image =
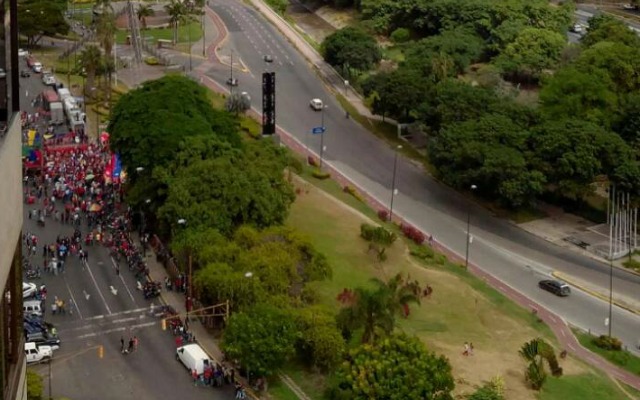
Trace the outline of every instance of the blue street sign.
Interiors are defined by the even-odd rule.
[[[316,127],[312,128],[312,134],[321,134],[325,132],[326,128],[323,126],[319,126],[321,127]]]

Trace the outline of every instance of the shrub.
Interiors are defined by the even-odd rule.
[[[606,335],[602,335],[597,338],[593,339],[593,343],[598,347],[607,350],[616,351],[620,351],[622,348],[622,342],[617,338]]]
[[[377,213],[378,217],[383,221],[388,221],[389,217],[389,212],[386,210],[379,210]]]
[[[361,226],[361,237],[366,240],[378,244],[382,245],[387,246],[391,245],[397,238],[396,234],[380,226],[374,226],[369,224],[363,223]]]
[[[624,267],[634,270],[636,270],[640,271],[640,261],[638,261],[632,258],[633,259],[627,260],[622,263]]]
[[[302,162],[298,158],[291,156],[288,161],[288,167],[292,170],[297,174],[303,173],[302,172],[304,167],[303,166]]]
[[[314,167],[318,167],[319,165],[316,159],[312,156],[308,156],[307,160],[309,165]]]
[[[406,28],[398,28],[391,33],[390,38],[394,43],[402,43],[407,42],[410,38],[410,31]]]
[[[421,231],[414,227],[409,225],[403,224],[402,223],[401,228],[401,229],[404,235],[415,243],[419,245],[420,245],[424,242],[426,238],[425,236]]]
[[[144,58],[144,62],[148,65],[157,65],[159,64],[159,60],[155,57],[151,56]]]
[[[358,191],[354,188],[352,186],[346,185],[343,189],[344,192],[349,194],[359,201],[362,202],[364,202],[364,200]]]
[[[441,254],[436,254],[435,259],[435,263],[439,265],[443,265],[446,263],[447,259],[445,255]]]
[[[331,174],[328,172],[323,171],[318,169],[316,169],[312,172],[312,176],[317,179],[324,180],[330,178]]]
[[[423,260],[429,260],[434,258],[436,254],[435,254],[434,250],[430,247],[422,246],[420,246],[416,248],[411,250],[410,253],[413,256]]]

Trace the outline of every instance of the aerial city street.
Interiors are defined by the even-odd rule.
[[[483,330],[503,331],[490,322],[469,332],[469,338],[453,334],[459,345],[443,344],[440,335],[456,323],[412,322],[418,306],[427,311],[443,287],[427,281],[440,274],[465,275],[460,292],[481,320],[484,297],[515,326],[522,325],[530,341],[539,336],[541,350],[550,343],[568,372],[588,366],[640,393],[640,373],[592,349],[573,335],[617,338],[626,357],[640,357],[640,269],[636,266],[637,183],[619,186],[632,193],[619,204],[625,217],[614,217],[615,189],[602,189],[598,223],[566,214],[559,203],[547,207],[542,195],[518,180],[514,196],[537,198],[527,205],[507,197],[508,188],[484,190],[491,180],[471,170],[441,167],[444,136],[421,144],[398,140],[405,119],[437,122],[448,137],[476,130],[525,130],[515,123],[503,128],[498,113],[473,126],[434,102],[398,111],[375,111],[389,106],[365,77],[372,72],[362,68],[346,80],[344,71],[326,60],[330,48],[310,30],[318,5],[302,6],[308,20],[284,18],[270,1],[215,0],[172,2],[67,3],[63,17],[71,32],[46,34],[35,43],[25,21],[19,60],[24,169],[23,278],[25,349],[29,369],[42,377],[43,397],[78,399],[191,399],[274,398],[387,398],[379,392],[368,392],[346,378],[345,365],[363,358],[343,356],[345,350],[360,351],[359,342],[386,346],[376,339],[397,330],[420,339],[452,362],[454,378],[474,351],[489,366],[502,360],[482,358]],[[369,328],[357,305],[367,291],[358,286],[361,271],[345,275],[337,270],[351,264],[326,250],[357,241],[350,238],[324,243],[302,227],[298,199],[313,198],[316,189],[332,200],[318,201],[319,230],[340,223],[342,208],[355,209],[358,221],[395,229],[390,240],[361,237],[372,242],[362,258],[377,252],[379,270],[366,276],[377,279],[383,290],[411,291],[410,300],[398,302],[387,320]],[[577,49],[602,22],[603,9],[581,5],[557,23],[563,27],[543,38],[559,48],[555,64],[503,74],[504,81],[520,78],[533,88],[549,83],[539,75],[578,58]],[[240,130],[253,137],[248,119],[270,124],[267,76],[275,76],[276,143],[290,149],[292,156],[268,142],[237,137]],[[330,326],[341,339],[332,358],[303,340],[314,324]],[[612,159],[626,152],[596,152],[600,170],[591,178],[575,178],[585,187],[624,175]],[[497,376],[487,372],[469,380],[474,384],[439,382],[441,391],[465,396]],[[386,267],[386,249],[391,261],[411,254],[434,264],[416,271]],[[571,218],[609,247],[593,252],[585,241],[567,239],[582,234],[566,222]],[[547,225],[517,221],[517,208],[547,213]],[[624,19],[624,29],[633,33],[623,46],[639,46],[640,18]],[[529,115],[514,103],[512,110],[534,130],[543,117]],[[531,390],[509,388],[498,398],[533,399]],[[399,72],[424,48],[388,63]],[[530,360],[519,342],[506,364],[520,352],[518,374]],[[487,49],[467,58],[463,72],[492,52]],[[446,255],[453,270],[433,268],[440,253]],[[211,91],[215,111],[199,108],[205,93]],[[111,17],[114,30],[104,44],[104,19]],[[262,241],[291,244],[287,251],[262,246]],[[492,168],[506,171],[518,168],[498,158]],[[472,159],[476,148],[465,153],[452,149],[452,157]],[[562,375],[540,349],[554,379]],[[444,128],[444,117],[459,118],[455,129]],[[279,226],[300,230],[302,239],[294,239]],[[526,374],[527,389],[539,390],[534,377]],[[403,234],[409,243],[399,251],[394,241]],[[421,389],[405,398],[433,398]],[[562,178],[556,186],[549,171],[547,186],[564,189]],[[521,311],[505,311],[500,307],[513,301]],[[286,352],[272,336],[281,340],[292,336]],[[27,0],[29,14],[43,0]],[[457,186],[446,172],[465,176]],[[393,58],[394,47],[373,64]],[[312,359],[311,373],[296,371]],[[322,384],[310,383],[312,374],[322,374]],[[628,252],[612,260],[613,247]],[[283,317],[290,301],[298,311]],[[172,8],[186,7],[183,16],[174,16]],[[473,106],[460,99],[460,114]],[[217,137],[197,136],[204,127]],[[277,354],[260,360],[264,348]],[[440,93],[433,83],[423,94]],[[462,73],[445,73],[449,82]],[[276,273],[269,261],[287,271]],[[292,158],[303,160],[298,172]],[[238,192],[255,192],[247,200]],[[415,343],[396,333],[392,338]],[[149,133],[137,128],[149,122]],[[230,278],[208,278],[210,272]],[[332,276],[336,286],[323,286]],[[547,171],[560,170],[549,161]],[[451,88],[451,97],[465,96]],[[309,251],[297,240],[308,240]],[[179,127],[185,133],[167,135]],[[414,37],[426,36],[416,27]]]

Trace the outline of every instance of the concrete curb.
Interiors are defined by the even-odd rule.
[[[590,295],[606,302],[609,302],[609,297],[582,284],[578,282],[570,276],[561,272],[554,271],[550,274],[556,278],[565,282],[570,285],[575,287],[584,292]],[[637,315],[640,315],[640,310],[626,304],[622,302],[613,299],[613,304],[618,307]]]

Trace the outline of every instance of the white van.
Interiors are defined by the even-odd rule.
[[[42,316],[44,312],[42,302],[39,300],[31,300],[23,302],[23,314],[26,316]]]
[[[207,353],[197,344],[193,343],[176,348],[176,359],[182,362],[185,367],[190,371],[195,369],[199,375],[203,373],[205,365],[213,365]]]

